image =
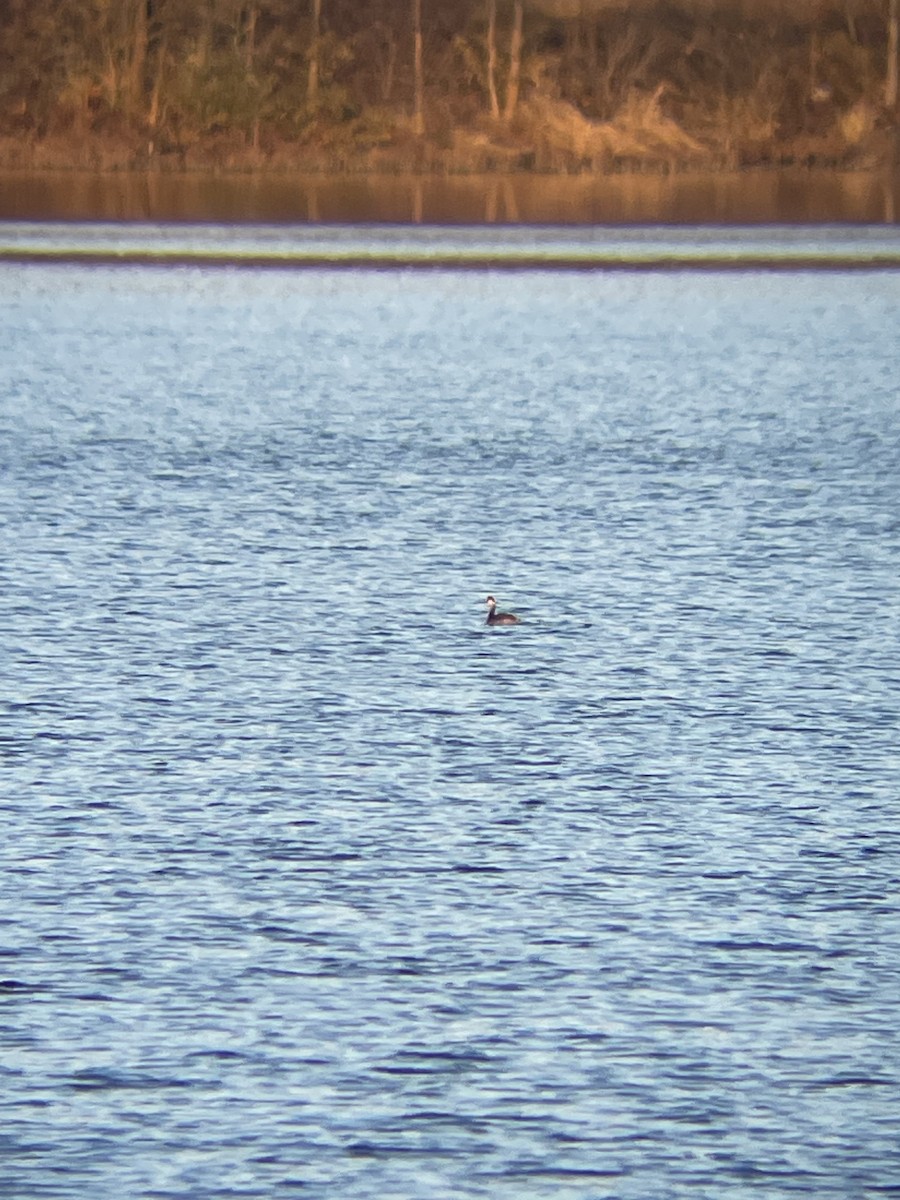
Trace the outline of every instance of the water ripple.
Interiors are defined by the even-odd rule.
[[[900,1160],[889,1101],[900,1080],[897,965],[900,960],[900,837],[896,830],[898,679],[897,283],[893,275],[433,275],[30,269],[5,265],[0,347],[0,595],[9,688],[0,701],[4,831],[0,893],[1,1192],[12,1200],[54,1197],[384,1196],[686,1198],[891,1196],[900,1188]],[[523,616],[515,629],[483,626],[488,590]]]

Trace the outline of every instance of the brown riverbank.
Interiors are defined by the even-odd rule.
[[[342,124],[318,119],[301,135],[286,137],[274,127],[258,127],[250,138],[243,130],[225,125],[176,135],[118,119],[112,122],[59,120],[44,128],[0,129],[0,171],[150,172],[163,175],[202,172],[280,175],[422,175],[426,176],[513,175],[666,175],[678,173],[730,174],[742,170],[890,171],[900,164],[898,129],[885,115],[863,102],[842,117],[832,114],[817,127],[804,127],[761,141],[747,129],[695,128],[666,111],[659,94],[631,98],[606,122],[590,118],[569,103],[537,94],[519,105],[515,119],[507,123],[480,117],[417,134],[408,118],[395,116],[373,129],[363,116]]]

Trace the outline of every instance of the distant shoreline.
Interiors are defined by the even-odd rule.
[[[341,211],[370,215],[371,220],[892,220],[897,198],[881,181],[900,168],[900,9],[895,2],[736,5],[732,0],[623,4],[563,0],[463,0],[445,5],[358,3],[147,4],[63,6],[48,0],[27,0],[0,11],[0,31],[10,65],[0,102],[0,170],[98,178],[93,201],[78,200],[77,212],[133,218],[155,213],[233,219],[342,219]],[[369,186],[368,205],[339,203],[327,216],[314,181],[292,189],[310,198],[308,214],[289,203],[282,218],[270,202],[244,214],[237,196],[219,210],[214,195],[197,206],[160,200],[167,179],[185,192],[209,177],[221,188],[268,190],[300,178]],[[730,182],[768,173],[778,180],[813,170],[816,178],[787,199],[764,197],[762,187],[745,203]],[[819,201],[812,193],[854,173],[878,180],[881,199]],[[457,181],[479,179],[485,203],[460,202]],[[705,177],[709,196],[681,199],[683,177]],[[402,201],[383,202],[393,179],[414,180]],[[558,180],[559,204],[533,205],[528,195],[552,188]],[[129,195],[108,180],[124,175],[143,179]],[[581,189],[585,197],[580,210],[563,196]],[[68,216],[64,196],[48,207]],[[436,199],[438,190],[458,193],[450,203]],[[618,202],[634,181],[634,202]]]
[[[335,157],[318,153],[307,154],[288,144],[266,155],[245,146],[217,146],[214,141],[189,155],[167,152],[144,155],[115,140],[71,143],[61,137],[25,144],[15,139],[0,137],[0,174],[65,174],[194,176],[198,175],[333,178],[418,176],[424,178],[585,178],[600,179],[635,176],[673,176],[682,175],[731,176],[749,173],[876,174],[900,172],[900,143],[883,136],[866,151],[844,156],[791,155],[736,163],[712,152],[707,155],[682,157],[677,153],[627,157],[602,163],[552,166],[534,163],[525,151],[500,159],[470,159],[432,152],[426,145],[420,155],[358,153]]]
[[[848,140],[833,133],[807,134],[735,148],[719,137],[700,141],[648,102],[614,122],[589,121],[571,106],[537,96],[523,104],[515,126],[488,122],[415,136],[404,121],[393,122],[380,138],[330,141],[322,128],[319,138],[293,139],[266,128],[254,141],[238,130],[224,127],[180,140],[117,124],[106,130],[73,127],[42,132],[0,132],[0,171],[80,171],[177,174],[199,173],[295,175],[394,175],[453,176],[586,175],[600,178],[625,174],[733,173],[746,170],[889,171],[900,166],[900,126],[869,110],[862,133]]]

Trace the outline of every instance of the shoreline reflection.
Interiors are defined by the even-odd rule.
[[[0,172],[0,220],[204,221],[284,223],[515,224],[595,225],[600,224],[754,224],[897,223],[899,177],[879,172],[758,171],[713,174],[536,176],[527,174],[475,176],[234,175],[145,173]]]

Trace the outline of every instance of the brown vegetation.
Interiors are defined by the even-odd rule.
[[[7,0],[0,10],[0,166],[30,168],[54,167],[192,169],[503,171],[661,170],[795,164],[870,167],[896,161],[899,0],[481,0],[68,0]]]

